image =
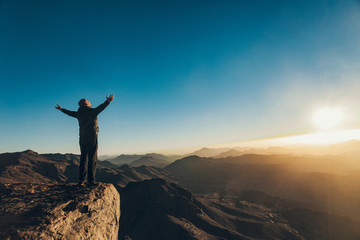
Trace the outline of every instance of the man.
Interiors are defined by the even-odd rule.
[[[61,107],[57,104],[55,108],[70,116],[78,119],[80,131],[79,136],[80,134],[80,148],[81,152],[79,174],[79,184],[83,185],[86,181],[85,179],[87,174],[88,185],[96,185],[95,180],[96,167],[97,163],[98,134],[99,130],[98,125],[98,121],[97,117],[99,113],[103,111],[110,103],[114,98],[113,94],[108,97],[106,94],[106,101],[97,107],[92,109],[90,102],[86,99],[81,99],[78,104],[79,104],[78,111],[70,111]]]

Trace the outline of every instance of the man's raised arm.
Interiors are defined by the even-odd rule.
[[[78,118],[76,117],[78,117],[78,113],[75,111],[71,111],[63,108],[57,104],[57,106],[55,106],[55,108],[72,117]]]
[[[114,96],[115,95],[110,95],[109,98],[106,94],[106,101],[94,109],[95,114],[97,115],[101,112],[109,105],[112,100],[113,102]]]

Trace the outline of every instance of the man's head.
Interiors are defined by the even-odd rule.
[[[86,99],[81,99],[78,103],[80,107],[83,106],[87,107],[91,107],[91,103]]]

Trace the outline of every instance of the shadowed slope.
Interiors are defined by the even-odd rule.
[[[218,203],[214,203],[194,198],[191,193],[173,183],[169,183],[161,179],[153,179],[141,182],[133,183],[129,183],[126,188],[122,189],[120,192],[122,200],[121,205],[121,213],[119,239],[174,239],[250,239],[255,238],[278,239],[301,239],[301,236],[293,229],[287,225],[285,220],[278,216],[274,217],[270,217],[271,210],[244,205],[243,208],[237,208]]]

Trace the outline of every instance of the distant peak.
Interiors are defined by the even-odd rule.
[[[124,170],[129,170],[129,169],[133,170],[134,169],[131,165],[127,164],[123,164],[125,165],[120,165],[122,166],[118,167]]]
[[[142,156],[141,158],[138,159],[154,159],[154,156],[148,155],[144,155],[146,156]]]
[[[38,153],[32,150],[29,149],[24,151],[21,153],[32,155],[38,155]]]
[[[199,150],[211,150],[211,148],[205,147],[204,147]]]
[[[191,156],[187,156],[182,159],[199,159],[204,158],[197,155],[189,155]]]

